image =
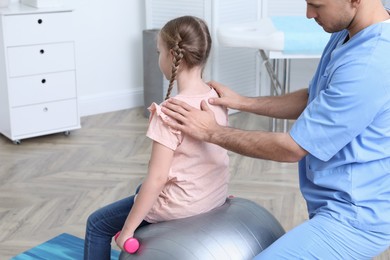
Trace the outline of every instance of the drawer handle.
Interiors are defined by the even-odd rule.
[[[41,54],[44,54],[45,52],[42,48],[40,51]]]
[[[42,79],[41,82],[43,84],[47,83],[46,82],[46,79]]]
[[[42,24],[43,20],[41,19],[39,19],[37,20],[38,24]]]
[[[48,108],[46,107],[44,107],[43,110],[43,112],[48,112]]]

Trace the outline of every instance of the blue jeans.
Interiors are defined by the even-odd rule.
[[[121,230],[130,211],[134,203],[135,194],[131,196],[108,205],[95,211],[88,218],[87,222],[84,246],[84,260],[109,260],[111,252],[111,242],[114,235]],[[149,223],[143,220],[139,227],[149,224]],[[137,194],[140,187],[138,187],[136,193]]]

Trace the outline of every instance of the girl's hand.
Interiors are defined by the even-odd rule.
[[[124,245],[125,243],[128,239],[133,237],[134,236],[133,232],[132,234],[127,234],[123,232],[119,232],[119,233],[120,234],[115,236],[115,241],[118,247],[122,250],[124,250]]]

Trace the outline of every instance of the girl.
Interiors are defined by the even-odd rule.
[[[228,169],[229,159],[226,150],[216,145],[198,141],[168,127],[165,122],[173,120],[161,112],[161,107],[154,103],[148,108],[151,112],[147,136],[153,140],[152,151],[149,164],[148,173],[141,187],[137,189],[136,194],[100,209],[91,214],[87,222],[84,259],[109,259],[111,250],[111,239],[118,231],[122,230],[116,242],[122,250],[124,242],[129,238],[133,237],[135,230],[139,227],[147,224],[187,217],[206,212],[220,206],[225,202],[227,195],[229,175]],[[168,99],[176,81],[178,95],[174,97],[184,101],[200,109],[200,102],[219,95],[202,80],[202,73],[211,49],[211,38],[207,26],[203,20],[192,16],[183,16],[170,21],[160,30],[157,41],[157,47],[159,55],[159,66],[162,72],[169,81],[169,86],[166,97]],[[220,106],[211,106],[220,125],[228,125],[227,109]]]

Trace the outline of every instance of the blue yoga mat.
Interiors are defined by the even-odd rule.
[[[10,259],[13,260],[83,260],[84,240],[75,236],[65,233],[63,233],[41,244],[18,255]],[[111,255],[111,259],[118,259],[120,252],[116,250],[112,250]]]

